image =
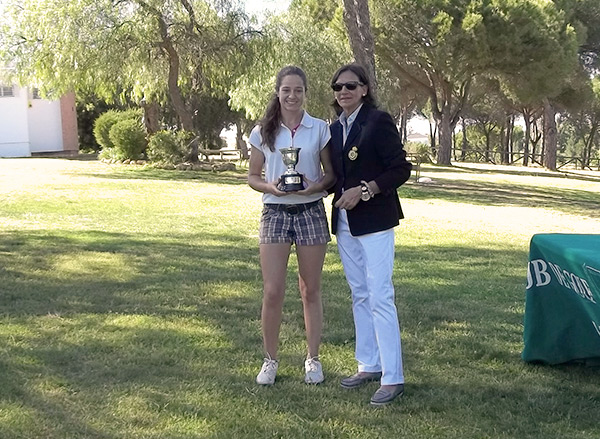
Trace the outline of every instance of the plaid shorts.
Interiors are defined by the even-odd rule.
[[[320,245],[331,241],[324,204],[322,199],[312,203],[294,205],[276,204],[265,204],[263,210],[260,222],[259,239],[259,244],[294,243],[298,245]]]

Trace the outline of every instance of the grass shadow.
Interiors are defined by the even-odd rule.
[[[102,179],[117,180],[149,180],[172,181],[191,181],[195,180],[199,182],[220,185],[247,185],[247,171],[243,169],[232,171],[213,172],[209,171],[190,171],[166,170],[148,167],[129,166],[119,165],[111,165],[116,167],[109,173],[74,173],[73,176],[84,176]]]
[[[538,368],[520,362],[526,257],[525,250],[507,245],[484,249],[468,243],[447,247],[432,243],[406,248],[399,244],[395,275],[397,302],[402,325],[408,391],[402,402],[379,411],[368,410],[368,399],[377,384],[351,393],[339,388],[338,380],[356,367],[352,358],[354,334],[350,298],[335,246],[329,248],[323,276],[325,323],[323,358],[327,380],[321,387],[308,387],[301,381],[304,346],[303,318],[292,257],[284,313],[280,377],[274,388],[261,388],[252,383],[261,359],[260,308],[262,285],[255,237],[228,234],[167,232],[152,234],[56,230],[12,230],[0,232],[0,313],[2,317],[0,375],[0,404],[17,404],[27,414],[22,417],[36,427],[22,430],[46,433],[46,437],[100,438],[141,437],[204,438],[259,437],[390,437],[499,438],[536,436],[542,427],[545,437],[591,437],[596,428],[592,417],[585,416],[598,408],[599,375],[576,368]],[[532,196],[544,196],[547,206],[574,192],[543,189],[524,194],[504,184],[459,183],[454,188],[408,185],[401,189],[417,199],[442,199],[494,205],[530,205]],[[97,178],[173,179],[173,172],[140,170]],[[598,199],[585,193],[574,209],[583,212]],[[217,174],[214,184],[242,184]],[[0,429],[0,436],[18,437],[19,433]]]
[[[512,170],[507,168],[507,165],[503,165],[501,169],[487,168],[474,168],[458,164],[454,164],[453,167],[464,172],[479,173],[491,175],[507,175],[522,176],[545,177],[562,179],[567,178],[575,180],[594,182],[600,182],[600,175],[594,175],[578,173],[577,171],[564,170],[550,171],[544,168],[530,168],[520,167],[517,169]]]
[[[519,185],[512,183],[480,182],[472,182],[455,180],[439,177],[434,184],[422,185],[412,182],[401,187],[399,191],[401,197],[421,200],[438,199],[456,203],[465,202],[478,205],[530,207],[538,207],[557,210],[569,214],[586,216],[594,218],[600,217],[600,192],[586,192],[573,189],[541,187],[535,187],[528,185]]]

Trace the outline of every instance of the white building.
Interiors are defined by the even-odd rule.
[[[72,156],[78,154],[79,148],[75,102],[75,93],[69,93],[57,100],[52,101],[39,98],[35,90],[0,83],[0,157],[28,157],[34,155],[53,155]]]

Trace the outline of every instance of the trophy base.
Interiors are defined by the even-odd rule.
[[[302,175],[300,174],[286,174],[288,175],[283,175],[282,180],[280,185],[280,189],[285,192],[298,191],[304,189]]]

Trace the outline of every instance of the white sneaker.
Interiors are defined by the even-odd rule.
[[[278,361],[269,358],[265,358],[262,366],[261,370],[257,376],[256,379],[257,384],[262,385],[272,385],[274,384],[277,371],[278,367]]]
[[[324,377],[321,364],[317,356],[312,358],[307,358],[305,362],[305,382],[308,384],[318,384],[324,381]]]

